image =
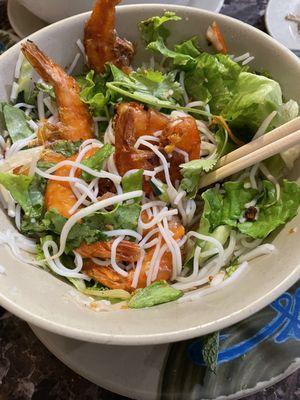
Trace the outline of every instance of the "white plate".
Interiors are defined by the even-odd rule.
[[[266,23],[267,28],[270,34],[277,40],[286,46],[290,49],[295,50],[300,50],[300,35],[298,31],[297,23],[285,20],[285,16],[290,13],[300,15],[300,0],[270,0],[267,8],[265,17]]]
[[[23,6],[16,0],[8,0],[7,11],[9,21],[12,27],[19,37],[23,38],[28,36],[34,32],[41,29],[47,25],[45,22],[36,16]]]
[[[8,11],[8,17],[11,25],[20,38],[26,37],[47,25],[47,23],[35,15],[16,0],[8,0],[7,13]],[[169,1],[163,1],[159,3],[171,3],[179,5],[184,5],[192,7],[199,8],[210,11],[219,12],[223,5],[224,0],[173,0]],[[137,1],[135,0],[124,0],[121,4],[151,3],[159,2],[158,1],[152,0]]]

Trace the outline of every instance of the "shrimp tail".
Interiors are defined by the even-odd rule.
[[[64,70],[39,49],[36,44],[29,40],[21,45],[21,50],[23,54],[36,71],[46,83],[53,85],[56,83],[59,83],[60,79],[66,74]]]

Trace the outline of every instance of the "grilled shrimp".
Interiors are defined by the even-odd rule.
[[[177,180],[181,180],[180,165],[186,161],[183,153],[187,154],[189,161],[195,160],[200,158],[201,138],[197,125],[193,117],[188,116],[175,119],[170,121],[163,131],[160,137],[160,143],[166,152],[171,155],[169,160],[170,164],[170,176],[173,183]]]
[[[77,201],[77,199],[72,190],[69,182],[49,180],[47,184],[45,195],[45,206],[47,210],[55,209],[58,213],[68,219],[71,215],[69,211]],[[84,257],[92,257],[109,258],[111,254],[111,248],[113,241],[108,242],[99,242],[89,245],[84,243],[76,250]],[[116,261],[135,262],[140,257],[140,247],[134,243],[123,240],[117,248]],[[43,156],[43,160],[49,162],[59,162],[64,160],[64,157],[54,152],[49,151]],[[70,172],[71,166],[63,166],[57,170],[55,174],[58,176],[69,176]],[[84,159],[91,157],[97,149],[93,148],[85,155]],[[76,170],[75,174],[76,178],[80,176],[81,172],[80,170]],[[70,161],[75,161],[77,156],[76,155],[69,158]],[[106,196],[111,195],[107,193]]]
[[[201,143],[200,134],[194,119],[189,116],[172,119],[152,109],[145,110],[144,106],[136,103],[123,103],[117,106],[116,115],[114,121],[116,153],[115,154],[115,160],[118,171],[122,175],[132,169],[141,169],[150,170],[159,165],[159,161],[156,155],[147,149],[136,149],[134,146],[139,137],[145,135],[152,135],[158,131],[162,131],[159,145],[165,152],[170,154],[170,171],[172,182],[180,178],[180,170],[179,165],[185,162],[184,156],[176,151],[178,149],[187,153],[190,161],[200,157],[200,147]],[[152,191],[150,185],[144,182],[144,190],[147,194]]]
[[[151,135],[155,132],[162,129],[168,123],[169,119],[156,111],[150,109],[146,111],[143,106],[136,103],[124,103],[117,106],[116,115],[114,120],[115,138],[115,144],[116,148],[115,155],[115,160],[118,171],[122,176],[128,171],[132,169],[139,169],[152,170],[158,163],[155,155],[152,151],[137,149],[134,146],[138,138],[143,135]],[[148,188],[144,187],[145,192],[149,192]]]
[[[48,180],[46,189],[45,194],[45,206],[48,211],[52,209],[56,209],[59,214],[67,218],[68,218],[72,215],[68,211],[77,203],[77,199],[72,190],[69,182],[50,180]],[[52,153],[48,152],[43,158],[44,161],[53,162],[57,163],[65,159],[53,152]],[[71,168],[70,166],[63,166],[56,171],[54,175],[66,177],[69,176]],[[77,157],[76,155],[69,158],[70,161],[75,161]],[[92,152],[88,152],[85,158],[91,157]],[[80,173],[78,169],[74,175],[78,177]],[[94,151],[96,149],[91,149]]]
[[[23,43],[21,49],[23,54],[45,82],[52,85],[54,89],[59,112],[59,118],[60,122],[55,126],[47,123],[43,130],[48,128],[52,133],[57,131],[62,139],[74,141],[79,140],[85,140],[93,137],[93,122],[87,105],[80,100],[80,89],[75,79],[67,74],[64,70],[41,51],[34,43],[28,41]]]
[[[86,260],[84,264],[84,269],[85,273],[95,280],[112,289],[123,289],[131,292],[135,290],[132,286],[134,275],[134,270],[129,271],[128,276],[124,277],[120,275],[109,266],[99,266],[91,260]],[[170,280],[172,275],[172,255],[169,251],[165,252],[160,261],[158,273],[155,281],[166,280]],[[137,288],[142,288],[147,286],[147,275],[155,249],[156,248],[152,248],[147,251],[142,264],[142,268],[139,277]],[[173,233],[173,239],[178,240],[182,238],[185,232],[184,227],[176,220],[169,221],[169,228]]]
[[[126,73],[131,72],[130,65],[134,52],[132,44],[128,41],[117,36],[115,29],[115,6],[120,3],[120,0],[97,0],[96,2],[91,16],[86,23],[84,33],[84,42],[86,53],[88,60],[89,67],[99,73],[103,72],[105,68],[105,63],[111,62]]]

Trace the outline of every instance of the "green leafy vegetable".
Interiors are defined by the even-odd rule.
[[[183,54],[188,55],[193,58],[197,58],[201,54],[197,46],[197,38],[196,36],[192,38],[179,44],[174,47],[175,52]]]
[[[6,104],[3,108],[3,113],[6,126],[8,132],[13,142],[23,139],[27,138],[33,134],[32,130],[28,127],[27,119],[25,113],[21,110],[10,105]]]
[[[21,66],[19,79],[18,80],[18,95],[23,93],[24,101],[29,104],[33,104],[33,103],[35,99],[34,87],[32,78],[34,70],[30,63],[28,62],[26,58],[24,58],[24,59]]]
[[[130,293],[126,291],[121,289],[117,289],[111,290],[103,289],[85,288],[82,292],[87,295],[102,299],[112,300],[116,300],[122,301],[130,299],[131,296]]]
[[[188,193],[190,198],[194,198],[198,191],[202,172],[208,172],[213,169],[218,160],[218,155],[207,160],[203,159],[194,160],[184,164],[180,165],[181,169],[181,173],[183,176],[181,183],[180,188]]]
[[[98,241],[107,241],[108,239],[106,235],[102,231],[102,230],[90,225],[87,221],[83,221],[82,223],[78,223],[74,225],[70,232],[68,236],[66,249],[66,253],[70,253],[73,249],[77,248],[84,242],[88,244],[94,243]],[[46,230],[54,233],[58,235],[61,233],[62,229],[67,221],[67,219],[59,214],[55,209],[46,212],[43,221]]]
[[[146,46],[150,43],[160,38],[166,40],[170,35],[170,31],[164,26],[166,22],[175,21],[180,21],[182,17],[178,17],[174,12],[165,12],[161,17],[157,16],[152,17],[139,23],[139,28],[142,35],[142,38]]]
[[[163,106],[165,103],[169,105],[176,104],[182,100],[182,89],[179,83],[175,79],[175,74],[172,72],[165,74],[159,71],[138,69],[136,72],[132,72],[129,76],[125,74],[114,65],[110,64],[110,66],[114,80],[106,85],[114,91],[116,86],[118,88],[122,87],[127,93],[124,95],[129,97],[133,95],[137,96],[137,100],[147,103],[151,102],[158,105]]]
[[[205,336],[201,338],[202,346],[202,355],[203,359],[210,371],[216,374],[216,371],[218,363],[219,344],[220,336],[220,332],[216,332]]]
[[[51,142],[51,147],[55,152],[60,154],[67,158],[68,158],[78,153],[79,151],[80,145],[83,143],[80,141],[72,141],[62,140],[58,140],[52,143]]]
[[[142,190],[143,175],[144,171],[144,170],[141,169],[122,178],[122,184],[123,192],[125,193],[138,190]],[[135,200],[139,201],[139,198]]]
[[[82,164],[92,169],[92,170],[100,172],[103,168],[103,164],[114,151],[114,147],[113,146],[109,144],[105,144],[102,148],[95,152],[91,157],[87,159],[82,161]],[[90,182],[94,179],[94,177],[88,173],[84,171],[82,171],[82,177],[85,181]]]
[[[300,187],[294,182],[290,182],[284,179],[281,189],[280,197],[278,201],[275,201],[276,196],[275,189],[269,186],[274,186],[267,181],[263,183],[265,189],[264,194],[260,199],[258,203],[259,212],[257,220],[252,222],[248,221],[238,224],[238,229],[243,233],[255,239],[265,239],[272,231],[285,224],[296,216],[300,205]]]
[[[57,99],[56,98],[53,86],[50,85],[45,83],[46,82],[38,82],[40,83],[36,83],[36,88],[37,90],[42,92],[48,95],[53,100]]]
[[[108,78],[109,74],[105,73],[101,75],[97,74],[92,70],[84,77],[84,76],[77,78],[77,80],[81,88],[80,97],[84,103],[88,104],[93,114],[97,116],[104,110],[110,98],[110,95],[106,88],[106,82]]]
[[[251,139],[267,116],[273,111],[278,110],[282,105],[282,94],[280,86],[277,82],[268,78],[247,72],[241,72],[238,78],[234,94],[231,100],[223,110],[222,114],[227,121],[229,121],[230,126],[234,131],[239,133],[241,138],[248,141]]]
[[[20,205],[24,212],[26,216],[33,218],[38,218],[42,215],[44,203],[43,197],[45,188],[45,184],[44,180],[37,177],[31,177],[23,175],[16,175],[9,173],[0,173],[0,182],[11,194],[16,202]]]
[[[228,56],[222,54],[212,55],[207,53],[203,53],[197,57],[197,64],[194,68],[186,72],[185,79],[185,85],[188,95],[194,100],[199,100],[205,103],[209,103],[212,113],[219,115],[231,99],[235,90],[239,76],[242,70],[241,66],[235,62]]]
[[[204,207],[203,216],[201,220],[200,227],[202,223],[208,226],[208,232],[213,232],[219,225],[227,225],[232,227],[236,227],[239,220],[244,214],[246,210],[245,205],[253,200],[258,195],[258,191],[254,189],[244,189],[244,182],[227,182],[221,186],[225,193],[223,194],[218,189],[214,188],[209,189],[202,194],[202,198],[205,202]]]
[[[152,284],[146,288],[137,290],[130,300],[128,304],[129,308],[140,308],[151,307],[160,304],[176,300],[182,296],[183,292],[172,287],[165,281],[160,281]]]
[[[89,216],[84,219],[85,223],[90,227],[95,229],[99,229],[103,231],[114,229],[127,229],[136,230],[141,209],[140,205],[136,203],[120,205],[118,205],[111,211],[97,212]]]

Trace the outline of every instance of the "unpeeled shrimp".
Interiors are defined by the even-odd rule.
[[[118,171],[121,175],[132,169],[137,169],[152,170],[159,165],[159,160],[155,154],[147,149],[136,149],[134,146],[139,137],[145,135],[153,135],[156,131],[161,131],[159,146],[162,150],[169,154],[170,170],[171,178],[173,182],[181,178],[179,165],[185,162],[183,155],[173,150],[179,149],[187,153],[190,160],[199,159],[200,155],[201,137],[195,119],[189,116],[172,119],[163,114],[151,109],[146,109],[141,105],[133,102],[131,103],[123,103],[117,106],[114,120],[115,140],[116,151],[115,154],[115,160]],[[148,194],[152,190],[149,184],[144,182],[143,190]]]
[[[85,26],[84,35],[84,44],[86,53],[88,60],[89,67],[99,73],[103,72],[105,68],[105,63],[111,62],[121,69],[126,73],[131,72],[130,65],[134,50],[132,44],[128,41],[117,36],[115,29],[115,6],[120,3],[120,0],[97,0],[93,9],[92,13]]]
[[[80,89],[75,79],[67,74],[64,70],[41,51],[34,43],[27,41],[21,45],[21,51],[33,67],[45,82],[53,86],[55,92],[59,115],[60,122],[54,126],[47,123],[43,129],[48,129],[52,132],[58,131],[59,135],[62,139],[74,141],[81,140],[85,140],[93,137],[94,125],[87,105],[80,100]]]
[[[131,292],[135,290],[132,286],[135,270],[130,270],[127,277],[122,276],[115,271],[109,266],[99,266],[90,259],[85,261],[84,268],[85,273],[91,277],[91,278],[112,289],[123,289]],[[170,281],[172,274],[173,263],[172,254],[168,251],[166,251],[161,258],[159,265],[158,273],[155,281],[165,280]],[[138,281],[137,288],[142,288],[147,286],[147,276],[153,256],[155,248],[152,248],[147,251],[144,259]],[[185,228],[176,220],[169,221],[169,228],[173,235],[173,240],[179,240],[185,235]]]

